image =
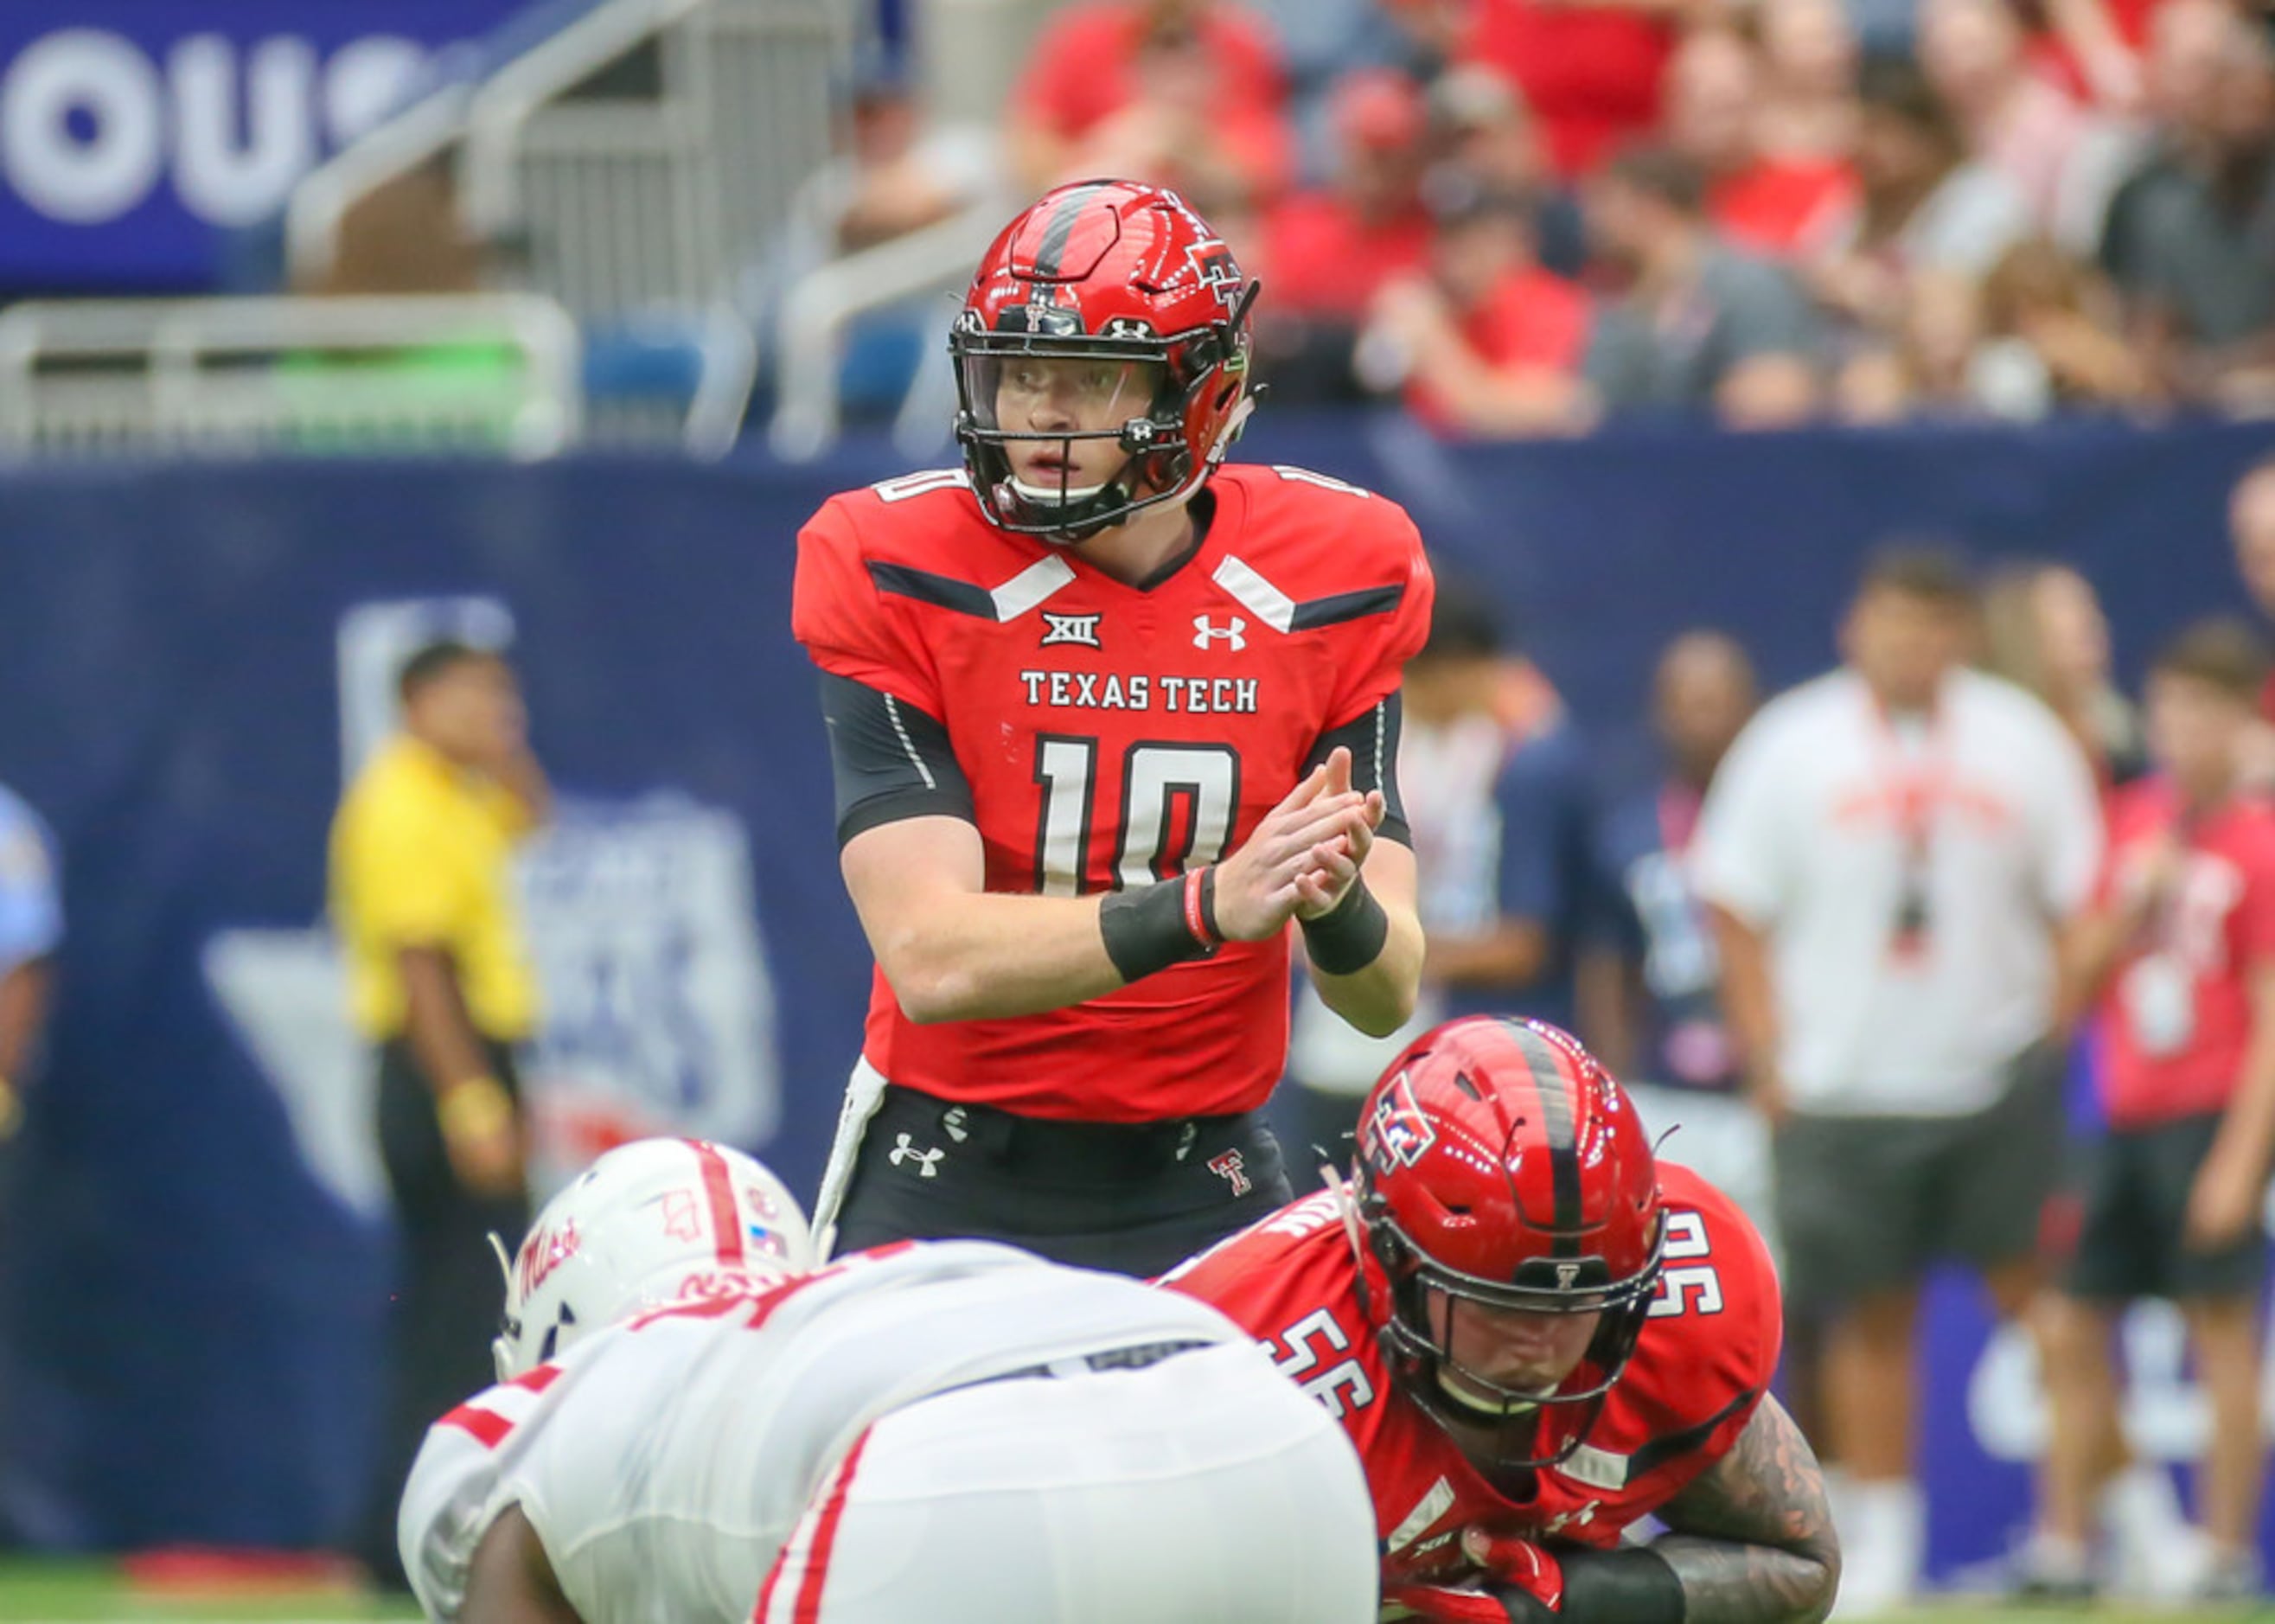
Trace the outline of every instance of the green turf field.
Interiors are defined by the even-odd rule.
[[[418,1607],[407,1602],[381,1601],[336,1587],[306,1589],[253,1587],[201,1594],[188,1590],[162,1591],[129,1583],[110,1563],[13,1559],[0,1562],[0,1621],[52,1620],[65,1624],[97,1620],[131,1624],[225,1624],[230,1620],[268,1621],[299,1620],[318,1623],[418,1619]]]
[[[0,1562],[0,1622],[16,1624],[42,1620],[62,1624],[368,1624],[374,1620],[416,1620],[417,1607],[406,1602],[378,1600],[336,1587],[297,1590],[262,1586],[232,1594],[162,1593],[129,1582],[110,1564],[16,1559]],[[2005,1607],[1977,1598],[1965,1598],[1888,1616],[1889,1624],[2180,1624],[2188,1620],[2275,1620],[2275,1606],[2255,1613],[2156,1611],[2112,1603],[2076,1609]]]

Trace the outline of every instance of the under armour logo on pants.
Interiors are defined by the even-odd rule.
[[[945,1158],[945,1152],[938,1148],[918,1149],[913,1145],[911,1133],[898,1133],[896,1148],[889,1152],[888,1160],[896,1167],[912,1161],[918,1165],[918,1176],[925,1178],[937,1177],[937,1164]]]

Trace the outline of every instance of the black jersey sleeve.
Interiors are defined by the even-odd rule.
[[[1303,767],[1306,774],[1342,745],[1352,752],[1352,788],[1362,792],[1380,789],[1386,802],[1386,817],[1377,835],[1410,848],[1413,842],[1397,782],[1396,762],[1402,723],[1402,700],[1395,690],[1349,721],[1319,736]]]
[[[956,759],[944,723],[895,696],[835,674],[820,673],[821,705],[828,736],[834,780],[837,836],[841,847],[860,833],[886,823],[918,816],[943,815],[977,822],[968,780]]]

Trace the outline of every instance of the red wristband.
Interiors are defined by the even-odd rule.
[[[1183,896],[1183,914],[1187,930],[1198,944],[1212,951],[1222,944],[1223,940],[1215,931],[1206,892],[1212,881],[1212,869],[1206,866],[1186,872]]]

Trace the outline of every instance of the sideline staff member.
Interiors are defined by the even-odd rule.
[[[403,1250],[391,1335],[390,1392],[364,1552],[381,1577],[397,1579],[394,1510],[407,1470],[429,1423],[489,1379],[486,1352],[500,1308],[500,1280],[487,1236],[521,1234],[530,1222],[513,1046],[533,1030],[537,994],[510,887],[510,850],[545,815],[548,786],[525,741],[526,715],[513,671],[496,653],[447,640],[414,653],[399,676],[403,729],[374,755],[346,794],[331,833],[331,906],[347,955],[353,1019],[378,1051],[377,1123]]]

